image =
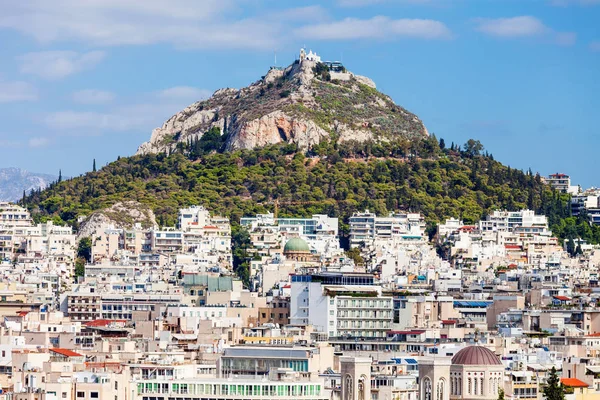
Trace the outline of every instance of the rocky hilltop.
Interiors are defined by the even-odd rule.
[[[166,152],[176,147],[178,142],[186,143],[198,139],[211,128],[218,127],[227,149],[249,149],[284,142],[293,143],[302,148],[306,148],[328,138],[340,141],[387,141],[401,137],[409,139],[422,138],[428,134],[426,128],[418,117],[394,103],[390,97],[379,92],[371,79],[350,73],[342,66],[307,59],[301,55],[300,59],[286,68],[271,68],[264,77],[247,87],[239,90],[230,88],[217,90],[209,99],[194,103],[165,122],[162,127],[154,129],[149,141],[140,146],[136,154],[142,154]]]
[[[138,223],[144,228],[158,227],[153,211],[148,207],[136,201],[124,201],[115,203],[110,207],[94,212],[83,221],[80,226],[78,232],[78,238],[86,237],[90,237],[109,226],[119,229],[131,229]]]

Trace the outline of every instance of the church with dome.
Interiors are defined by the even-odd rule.
[[[452,357],[433,357],[419,360],[419,400],[447,400],[454,399],[493,400],[498,398],[499,389],[503,387],[504,366],[496,355],[486,347],[478,345],[474,345],[463,348]]]
[[[309,263],[318,262],[320,259],[320,255],[312,253],[308,244],[306,241],[298,237],[293,237],[286,242],[283,250],[283,254],[287,260],[295,262]]]

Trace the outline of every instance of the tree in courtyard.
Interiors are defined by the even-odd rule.
[[[552,367],[548,378],[547,383],[543,390],[543,395],[546,400],[565,400],[565,390],[559,379],[556,368]]]
[[[505,400],[505,393],[503,388],[499,388],[498,391],[498,399],[496,400]]]
[[[92,242],[90,237],[83,237],[79,242],[77,252],[77,257],[83,259],[87,262],[91,262],[91,252]]]

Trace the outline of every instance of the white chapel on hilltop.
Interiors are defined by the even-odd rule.
[[[316,54],[318,53],[313,53],[311,49],[307,54],[305,48],[301,48],[300,53],[300,61],[304,61],[304,60],[317,62],[321,62],[321,57]]]

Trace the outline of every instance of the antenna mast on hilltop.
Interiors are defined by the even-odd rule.
[[[274,55],[274,66],[277,66],[277,54],[275,50]]]

